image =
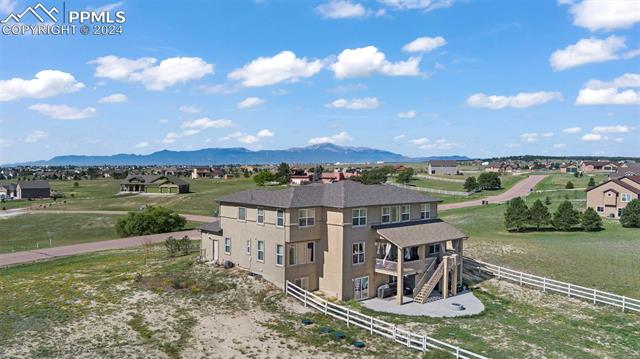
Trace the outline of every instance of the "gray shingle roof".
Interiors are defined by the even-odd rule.
[[[392,243],[404,248],[422,244],[431,244],[451,240],[468,238],[469,237],[453,226],[439,219],[435,219],[418,223],[413,222],[409,222],[399,225],[381,228],[377,228],[377,233]]]
[[[47,181],[40,180],[37,180],[33,181],[19,181],[17,185],[18,185],[23,189],[49,189],[50,187],[49,182]]]
[[[353,181],[348,180],[335,183],[325,184],[317,183],[278,190],[255,189],[243,191],[228,195],[219,199],[220,202],[282,208],[290,208],[313,207],[319,206],[337,208],[346,208],[362,206],[385,205],[416,203],[439,202],[439,199],[412,190],[386,185],[366,185]]]
[[[217,218],[212,221],[213,222],[203,224],[198,226],[197,229],[198,229],[202,231],[214,233],[220,233],[222,230],[219,219]]]
[[[145,183],[151,183],[156,180],[163,177],[166,178],[176,185],[180,186],[188,184],[185,181],[175,176],[169,175],[138,175],[132,174],[134,175],[130,175],[120,183],[125,184],[129,184],[132,179],[137,178],[141,180]]]
[[[433,167],[457,167],[458,164],[457,161],[453,160],[432,160],[428,163]]]

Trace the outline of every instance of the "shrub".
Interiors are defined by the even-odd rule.
[[[413,178],[414,172],[413,168],[406,168],[398,173],[396,180],[399,183],[408,184],[411,180]]]
[[[464,183],[464,189],[468,192],[474,191],[474,190],[478,189],[478,183],[475,177],[471,176],[466,179]]]
[[[517,231],[524,229],[529,221],[529,216],[528,209],[523,199],[519,197],[516,197],[508,202],[508,206],[504,214],[505,218],[505,225],[508,230],[514,229]]]
[[[623,227],[640,228],[640,199],[634,199],[628,203],[624,209],[621,217],[620,218],[620,222]]]
[[[570,181],[568,181],[565,186],[565,189],[572,189],[574,188],[574,184]]]
[[[179,242],[180,252],[181,250],[182,255],[187,255],[191,252],[192,244],[190,239],[188,236],[184,236]]]
[[[77,187],[75,188],[79,187],[79,183],[77,181],[73,183],[73,187]]]
[[[265,170],[258,172],[253,178],[255,183],[259,186],[264,186],[266,182],[269,182],[273,181],[275,176],[270,172]]]
[[[583,230],[588,231],[598,231],[603,229],[603,225],[601,217],[597,213],[593,208],[589,207],[582,213],[581,219],[581,223]]]
[[[569,231],[574,226],[580,223],[580,213],[574,209],[571,203],[567,200],[563,201],[554,213],[552,223],[555,229],[563,231]]]
[[[118,234],[123,237],[161,233],[174,232],[182,229],[186,223],[186,219],[173,211],[162,207],[150,207],[141,212],[129,212],[126,218],[119,219],[116,224],[116,229]]]
[[[176,240],[173,236],[169,236],[165,241],[165,246],[167,250],[169,257],[175,257],[179,251],[180,249],[180,244],[177,239]]]
[[[479,188],[483,190],[493,190],[501,188],[501,181],[498,173],[492,172],[486,172],[479,175],[477,180]]]
[[[547,205],[550,205],[552,202],[549,196],[546,196],[545,200],[545,204]]]
[[[534,203],[532,207],[528,210],[529,222],[530,223],[535,226],[538,231],[542,225],[548,225],[551,221],[551,215],[546,206],[538,199]]]
[[[590,177],[589,181],[587,186],[589,187],[593,187],[597,185],[596,184],[594,177]]]

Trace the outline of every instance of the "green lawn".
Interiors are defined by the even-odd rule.
[[[515,233],[507,232],[504,225],[504,205],[491,205],[479,207],[449,210],[440,212],[441,218],[460,229],[470,236],[465,246],[466,255],[491,263],[534,274],[632,297],[640,299],[640,230],[621,227],[618,222],[605,220],[605,230],[598,232],[557,232],[548,230],[537,232]],[[553,200],[550,210],[554,211],[560,200]],[[526,203],[531,204],[533,198],[528,198]]]
[[[439,199],[443,200],[443,203],[453,203],[479,199],[500,194],[512,187],[518,182],[528,177],[526,176],[520,176],[506,175],[500,177],[502,185],[502,188],[495,190],[488,190],[477,192],[469,196],[462,196],[448,195],[437,193],[431,193],[430,195]],[[414,183],[418,186],[428,187],[449,190],[464,191],[462,184],[441,181],[424,179],[419,179]],[[441,187],[432,187],[431,183],[438,182],[434,185],[443,186]],[[428,180],[429,185],[426,184]],[[451,189],[456,188],[458,189]]]
[[[575,188],[586,188],[589,181],[592,176],[598,185],[599,184],[607,180],[608,178],[607,174],[602,173],[598,173],[591,175],[586,174],[581,177],[576,177],[572,174],[552,173],[536,185],[535,190],[547,190],[564,189],[566,185],[569,181],[573,183]]]
[[[457,191],[464,192],[463,183],[459,183],[446,181],[442,181],[431,179],[416,177],[410,183],[418,187],[423,187],[453,191]]]
[[[120,238],[115,229],[116,220],[122,216],[87,214],[66,214],[37,212],[0,219],[0,233],[7,234],[0,236],[0,253],[12,252],[42,248],[52,247],[107,240]],[[185,229],[191,229],[196,227],[198,223],[187,222]]]

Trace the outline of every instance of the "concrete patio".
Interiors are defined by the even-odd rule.
[[[360,303],[367,308],[376,311],[411,316],[446,317],[453,317],[466,316],[478,314],[484,311],[484,305],[469,291],[464,293],[448,298],[422,304],[414,302],[411,297],[404,297],[405,304],[401,305],[397,304],[395,296],[382,299],[376,298],[369,299]],[[452,303],[460,304],[466,308],[463,310],[454,310]]]

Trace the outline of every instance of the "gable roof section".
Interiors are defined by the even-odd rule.
[[[404,248],[424,244],[429,244],[442,242],[450,240],[465,239],[469,237],[453,226],[439,219],[433,220],[423,221],[420,223],[413,223],[409,222],[402,225],[390,226],[386,226],[381,228],[377,228],[377,233],[384,238],[400,247]]]
[[[439,202],[436,198],[411,190],[387,185],[365,185],[358,182],[348,180],[329,184],[321,184],[317,183],[295,187],[290,187],[280,190],[253,189],[239,192],[225,196],[219,199],[220,202],[282,208],[325,207],[338,208],[346,208],[362,206],[385,205],[416,203]]]
[[[453,160],[432,160],[428,163],[433,167],[457,167],[457,161]]]
[[[50,189],[50,186],[48,181],[38,180],[34,181],[20,181],[16,184],[22,189]]]
[[[594,187],[589,188],[585,191],[587,192],[591,191],[602,186],[610,183],[614,183],[630,191],[635,194],[640,194],[640,188],[637,188],[625,182],[624,182],[620,179],[614,179],[607,181]],[[634,182],[639,183],[638,181],[640,181],[640,176],[632,176],[628,177],[624,177],[624,178],[628,178],[633,180]],[[604,191],[609,191],[610,189],[606,190]]]
[[[183,180],[171,175],[137,175],[133,174],[135,175],[130,175],[120,183],[125,184],[130,184],[133,179],[139,179],[142,183],[147,184],[151,184],[157,180],[161,178],[166,178],[173,183],[179,186],[186,185],[188,184]]]

